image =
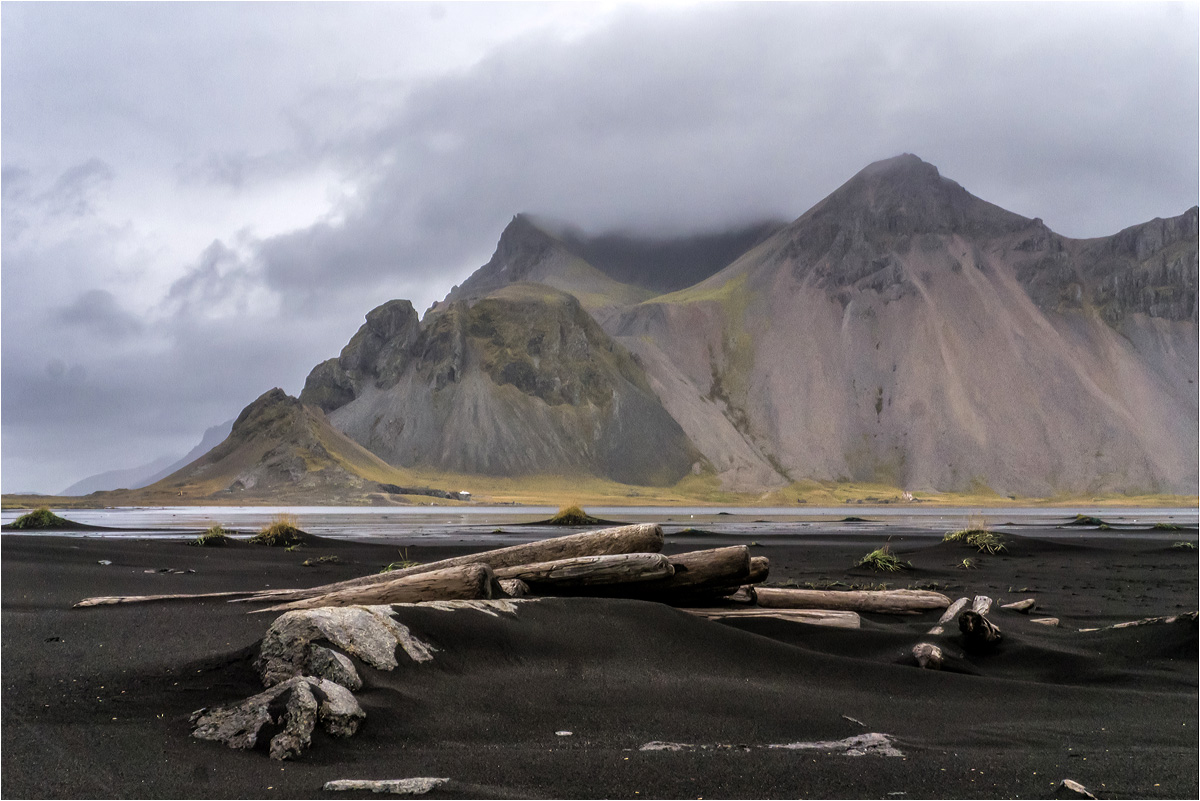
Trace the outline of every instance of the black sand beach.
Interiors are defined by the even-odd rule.
[[[988,656],[963,653],[953,624],[940,640],[948,657],[945,671],[920,670],[909,653],[938,618],[938,612],[902,617],[865,614],[857,631],[770,620],[717,624],[650,602],[564,598],[521,603],[515,615],[406,607],[396,617],[438,652],[432,663],[405,662],[391,673],[360,668],[366,686],[356,694],[368,716],[359,733],[341,741],[316,732],[311,749],[294,761],[275,762],[262,750],[238,751],[190,737],[190,712],[242,699],[263,689],[250,663],[272,616],[247,614],[248,605],[207,600],[71,609],[84,596],[306,587],[379,571],[404,546],[321,539],[292,552],[242,544],[220,549],[191,548],[178,541],[5,535],[2,542],[3,797],[337,798],[320,787],[333,779],[450,778],[428,798],[1045,798],[1070,777],[1101,798],[1195,798],[1198,790],[1197,625],[1194,620],[1091,632],[1077,630],[1198,609],[1197,551],[1171,545],[1196,533],[1056,540],[1035,528],[1010,536],[1008,554],[990,556],[903,530],[866,526],[861,536],[795,537],[783,526],[752,552],[771,559],[771,583],[843,583],[935,588],[952,597],[985,593],[1000,603],[1036,597],[1038,615],[1059,617],[1060,627],[1046,627],[1008,609],[992,612],[1006,639]],[[903,756],[859,756],[772,746],[837,740],[874,732],[889,735]],[[890,536],[892,549],[914,569],[896,574],[875,574],[851,565]],[[668,529],[667,553],[730,544],[721,535],[682,537]],[[426,562],[487,546],[409,546],[407,557]],[[304,559],[336,554],[343,562],[303,568]],[[641,750],[651,742],[681,744],[679,749]],[[957,567],[965,557],[978,557],[976,570]],[[195,573],[146,573],[165,567]]]

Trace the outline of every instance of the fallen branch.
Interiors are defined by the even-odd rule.
[[[467,600],[490,599],[492,595],[493,572],[485,565],[474,564],[414,575],[400,576],[389,581],[368,586],[348,588],[326,594],[256,610],[252,613],[276,612],[323,607],[336,607],[401,603],[412,603],[445,600]]]
[[[86,598],[72,606],[76,608],[133,603],[188,599],[225,598],[251,595],[258,591],[231,591],[227,592],[220,592],[189,594],[175,594],[124,596],[105,596]]]
[[[697,616],[712,620],[739,619],[754,619],[767,618],[825,626],[843,628],[860,628],[861,622],[859,615],[855,612],[842,610],[788,609],[708,609],[686,608],[681,610]]]
[[[758,606],[770,608],[849,610],[859,612],[869,612],[889,614],[912,614],[933,609],[944,609],[950,605],[950,599],[940,593],[919,590],[835,591],[758,587],[756,593]]]
[[[953,619],[970,603],[970,599],[965,597],[957,600],[947,608],[935,626],[929,630],[928,634],[932,636],[940,635],[944,633],[944,627],[949,621]]]
[[[666,556],[656,553],[634,553],[578,557],[503,568],[495,570],[498,580],[518,579],[536,589],[565,589],[637,582],[665,578],[673,575],[674,569]]]

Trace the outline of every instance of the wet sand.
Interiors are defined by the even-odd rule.
[[[340,797],[319,788],[332,779],[450,778],[426,797],[673,798],[1050,798],[1062,778],[1078,780],[1100,798],[1193,798],[1197,792],[1197,624],[1193,621],[1083,633],[1079,629],[1198,609],[1197,551],[1171,547],[1175,540],[1197,541],[1195,531],[1061,540],[1061,532],[1027,527],[1008,535],[1009,553],[988,557],[917,531],[875,525],[850,534],[797,536],[783,524],[771,532],[754,531],[752,554],[772,559],[771,584],[833,582],[936,588],[950,596],[988,594],[999,603],[1036,597],[1036,616],[1058,616],[1062,626],[1048,629],[1005,609],[991,615],[1006,637],[993,654],[965,654],[954,630],[940,641],[950,657],[943,672],[919,670],[908,653],[939,616],[864,615],[862,630],[839,630],[768,620],[718,624],[648,602],[558,598],[520,605],[515,616],[405,608],[397,618],[438,650],[433,663],[404,663],[390,674],[361,667],[366,686],[356,694],[368,717],[360,732],[345,741],[315,733],[312,748],[295,761],[273,762],[263,750],[237,751],[191,738],[187,715],[196,709],[240,700],[261,690],[250,660],[272,616],[246,614],[246,605],[213,600],[70,609],[81,597],[311,586],[370,573],[401,556],[426,562],[479,549],[442,539],[384,544],[322,539],[291,552],[242,544],[223,549],[198,549],[177,541],[5,535],[2,541],[2,786],[4,797]],[[843,755],[770,746],[837,740],[871,732],[888,734],[903,757]],[[900,574],[877,574],[850,566],[890,536],[892,550],[914,567]],[[719,532],[708,535],[682,535],[668,528],[668,553],[749,541]],[[303,568],[304,559],[336,554],[343,562]],[[650,742],[675,743],[679,750],[640,750]],[[975,570],[956,567],[967,557],[979,559]],[[146,573],[166,567],[195,573]]]

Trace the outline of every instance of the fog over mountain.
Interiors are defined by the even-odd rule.
[[[0,137],[3,143],[0,272],[3,489],[54,491],[88,476],[186,452],[208,426],[230,419],[272,386],[298,396],[312,367],[340,351],[372,308],[401,297],[424,310],[486,263],[516,213],[580,227],[562,235],[565,252],[589,265],[592,297],[579,300],[621,345],[616,303],[596,306],[615,282],[632,296],[677,289],[720,264],[701,264],[680,244],[674,282],[640,287],[614,253],[675,243],[755,240],[814,206],[869,163],[912,152],[980,197],[1024,219],[1044,219],[1047,247],[1064,242],[1059,270],[1080,270],[1087,242],[1157,218],[1174,219],[1197,203],[1200,168],[1200,14],[1194,4],[750,4],[650,5],[393,4],[6,4],[0,8]],[[1097,272],[1069,282],[1013,274],[1020,290],[1047,320],[1073,282],[1096,307],[1121,310],[1141,288],[1109,285],[1103,258]],[[885,258],[907,295],[874,309],[877,321],[923,296],[923,273],[892,244],[868,241],[855,252]],[[881,364],[868,361],[838,374],[860,390],[846,437],[871,424]],[[1156,443],[1105,439],[1138,399],[1128,398],[1097,413],[1089,440],[1148,454]],[[793,471],[802,441],[768,454],[747,439],[741,463],[749,473]],[[1140,355],[1167,323],[1108,322],[1102,322]],[[1126,234],[1134,256],[1173,232]],[[758,435],[776,425],[746,403],[747,428]],[[1132,460],[1130,476],[1154,476],[1161,466],[1149,455]],[[1051,324],[1067,353],[1088,332]],[[872,444],[861,452],[864,465],[888,460],[888,447]],[[968,276],[993,262],[954,254]],[[748,283],[767,278],[765,264],[741,267]],[[750,372],[748,392],[783,378]],[[835,455],[823,462],[831,473],[859,468]],[[895,437],[884,399],[879,442]],[[891,415],[913,407],[916,397],[893,395]],[[1029,250],[1036,264],[1060,251]],[[622,325],[654,327],[635,314]],[[804,313],[833,313],[824,301]],[[670,360],[669,337],[655,345]]]

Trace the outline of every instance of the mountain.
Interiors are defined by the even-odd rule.
[[[338,357],[315,367],[299,398],[324,410],[337,429],[392,465],[491,476],[558,474],[598,476],[629,484],[665,486],[702,467],[702,458],[652,392],[640,365],[602,330],[577,298],[545,284],[521,282],[502,285],[471,302],[455,299],[419,320],[408,301],[392,301],[368,313],[366,322]],[[575,275],[592,275],[567,259],[533,231],[509,231],[491,264],[509,265],[518,277],[530,277],[533,267],[551,261]],[[492,285],[486,272],[463,285],[464,294],[482,293]]]
[[[234,421],[230,420],[206,430],[200,442],[181,458],[165,456],[139,467],[105,472],[80,480],[58,494],[65,496],[83,496],[93,492],[125,488],[132,489],[144,487],[154,483],[192,462],[217,445],[227,436]]]
[[[803,479],[875,481],[913,489],[965,490],[985,486],[1001,493],[1027,494],[1197,491],[1197,208],[1173,219],[1152,221],[1105,238],[1075,241],[1051,232],[1039,219],[1026,219],[977,198],[915,156],[907,155],[870,165],[802,216],[716,274],[688,289],[647,300],[606,319],[606,328],[642,362],[658,396],[730,488],[751,488]]]
[[[302,501],[317,497],[323,501],[359,501],[373,493],[398,493],[404,483],[412,484],[412,474],[394,469],[333,428],[319,408],[308,406],[277,388],[265,393],[241,411],[224,440],[196,460],[159,481],[139,491],[139,497],[183,497],[188,499]],[[428,494],[423,488],[414,494]]]

